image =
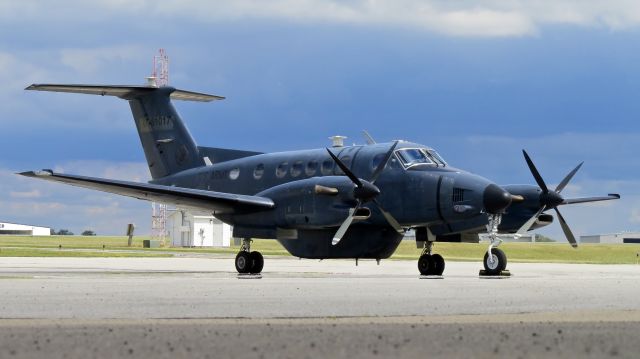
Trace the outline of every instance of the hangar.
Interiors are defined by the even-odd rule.
[[[37,236],[49,236],[51,233],[51,229],[47,227],[34,226],[4,222],[0,222],[0,235],[14,235]]]
[[[169,210],[166,227],[168,237],[171,238],[171,244],[175,247],[229,247],[231,240],[231,227],[213,216],[206,214],[196,214],[188,212],[176,210]]]
[[[624,243],[633,244],[640,244],[640,232],[622,232],[618,233],[591,235],[580,236],[580,243],[592,243],[615,244],[620,244]]]

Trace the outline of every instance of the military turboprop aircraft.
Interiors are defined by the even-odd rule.
[[[408,229],[415,229],[417,243],[424,248],[417,265],[422,275],[441,275],[445,267],[443,256],[431,253],[434,241],[462,241],[465,237],[487,231],[491,242],[483,260],[486,274],[500,274],[506,267],[506,255],[497,247],[501,241],[497,233],[522,233],[551,223],[553,217],[544,211],[554,209],[570,244],[576,246],[576,240],[558,209],[559,205],[617,199],[620,195],[571,199],[564,199],[560,194],[582,164],[569,173],[553,191],[549,189],[526,152],[524,156],[537,184],[500,186],[485,178],[450,166],[433,148],[409,142],[376,143],[370,139],[368,145],[346,146],[338,143],[332,148],[270,153],[197,146],[170,100],[204,101],[223,100],[220,96],[180,90],[173,87],[33,84],[27,90],[79,93],[118,97],[129,102],[152,178],[149,184],[57,173],[49,169],[19,174],[146,200],[171,204],[180,208],[211,213],[221,220],[233,226],[233,237],[243,238],[241,250],[236,256],[235,267],[239,273],[261,273],[264,264],[263,255],[251,249],[251,238],[277,239],[293,256],[321,259],[331,258],[384,259],[392,255]]]

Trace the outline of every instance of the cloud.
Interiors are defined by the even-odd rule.
[[[34,190],[20,192],[18,191],[12,191],[9,193],[12,198],[40,198],[42,195],[40,191],[36,189],[32,189]]]
[[[150,180],[150,176],[147,164],[142,162],[116,162],[104,160],[77,160],[73,161],[68,161],[54,166],[54,171],[57,172],[114,179],[139,182],[146,182]]]
[[[19,176],[6,169],[0,169],[0,221],[30,224],[50,227],[55,229],[66,228],[75,233],[79,233],[86,229],[91,229],[99,234],[112,235],[122,235],[128,223],[135,223],[138,234],[150,234],[150,206],[148,202],[86,189]],[[55,167],[69,173],[144,182],[149,178],[146,163],[98,161],[74,161],[59,164]]]
[[[444,143],[457,143],[443,153],[454,166],[459,163],[466,163],[469,170],[497,180],[499,182],[512,181],[514,177],[528,181],[532,178],[521,151],[526,150],[548,185],[559,183],[566,174],[582,161],[585,163],[575,177],[584,179],[597,178],[603,180],[628,180],[636,177],[636,168],[640,167],[640,159],[635,148],[631,144],[640,142],[640,133],[630,131],[626,133],[561,133],[538,136],[504,136],[474,135],[461,138],[440,140]],[[487,160],[492,156],[497,156],[492,160]]]
[[[55,6],[48,7],[36,0],[25,0],[18,2],[0,2],[0,21],[19,21],[59,19],[98,24],[106,18],[126,18],[143,24],[160,23],[180,17],[203,22],[221,22],[264,19],[311,23],[339,23],[360,26],[388,26],[424,30],[452,36],[479,37],[529,36],[537,34],[544,25],[565,25],[604,28],[616,31],[637,27],[640,23],[640,3],[628,0],[606,1],[588,0],[584,1],[564,0],[525,1],[521,0],[503,1],[499,0],[487,1],[357,0],[346,1],[330,0],[237,0],[233,1],[173,0],[160,2],[149,0],[132,3],[119,0],[86,1],[72,0],[57,2]]]
[[[118,67],[117,65],[125,65],[141,58],[145,58],[149,54],[141,46],[131,45],[118,45],[114,46],[91,48],[68,48],[60,50],[60,62],[83,75],[94,74],[102,69]]]

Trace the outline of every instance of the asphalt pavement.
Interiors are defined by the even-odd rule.
[[[186,356],[220,358],[231,357],[400,357],[640,357],[640,323],[640,265],[509,264],[513,276],[508,278],[482,278],[477,275],[482,263],[448,262],[443,278],[419,277],[415,261],[360,261],[358,266],[347,260],[302,260],[287,258],[267,258],[262,277],[239,277],[234,271],[232,257],[213,258],[1,258],[0,272],[0,357],[165,357]]]

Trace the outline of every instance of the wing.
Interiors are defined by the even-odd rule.
[[[226,213],[251,212],[267,210],[275,207],[274,203],[271,199],[264,197],[235,194],[152,184],[106,179],[56,173],[50,170],[32,171],[19,173],[20,175],[92,189],[110,193],[122,195],[139,199],[175,205],[179,207],[185,207],[208,211],[215,214]]]

